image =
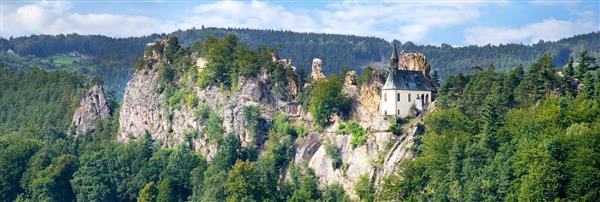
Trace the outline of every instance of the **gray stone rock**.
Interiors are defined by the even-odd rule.
[[[104,93],[103,87],[99,85],[93,85],[90,89],[81,99],[78,107],[74,113],[73,117],[69,131],[74,130],[76,137],[86,133],[93,131],[94,126],[97,120],[108,118],[110,115],[110,109],[108,105],[106,97]]]

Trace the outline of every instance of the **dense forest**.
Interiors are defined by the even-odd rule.
[[[344,69],[354,69],[360,71],[367,66],[383,66],[390,54],[390,43],[380,38],[333,34],[301,33],[288,31],[222,28],[196,28],[183,31],[178,31],[168,34],[155,34],[143,37],[113,38],[96,35],[85,36],[74,34],[52,36],[48,35],[34,35],[26,37],[0,38],[0,49],[3,53],[10,49],[19,55],[0,54],[0,64],[5,67],[16,69],[30,68],[22,63],[35,64],[46,69],[62,69],[78,71],[89,76],[99,76],[103,78],[107,86],[116,91],[117,97],[121,97],[127,82],[133,72],[132,67],[136,59],[142,55],[145,45],[157,38],[165,38],[169,35],[177,36],[181,44],[186,47],[212,36],[221,38],[233,33],[251,48],[258,48],[265,45],[278,51],[281,57],[292,59],[296,66],[309,68],[313,58],[321,58],[324,62],[324,72],[328,74],[338,73]],[[479,65],[494,65],[498,71],[506,71],[520,64],[528,66],[545,53],[550,53],[553,58],[553,65],[560,67],[568,63],[568,57],[576,57],[579,52],[587,50],[592,57],[600,58],[600,31],[564,39],[554,42],[540,42],[530,45],[516,44],[456,47],[445,44],[439,46],[417,45],[411,42],[398,43],[400,49],[409,52],[423,52],[434,70],[438,70],[440,76],[443,80],[449,75],[472,72],[472,67]],[[61,58],[55,58],[74,51],[82,55],[80,60],[65,64]]]
[[[67,133],[69,121],[81,93],[93,83],[100,82],[62,70],[48,71],[33,67],[30,71],[0,70],[0,128],[0,201],[289,201],[351,201],[340,184],[319,187],[319,177],[306,165],[292,163],[295,152],[295,139],[306,134],[304,126],[294,124],[286,114],[278,114],[272,122],[261,119],[255,106],[244,108],[244,117],[253,129],[266,127],[267,137],[262,152],[251,146],[243,146],[235,136],[224,134],[220,115],[210,110],[201,110],[198,116],[209,123],[204,135],[216,136],[219,147],[211,161],[193,150],[189,141],[171,148],[163,148],[147,133],[131,143],[115,143],[119,116],[97,122],[93,134],[77,137]],[[437,109],[424,117],[425,131],[414,148],[416,158],[404,160],[398,173],[386,178],[381,186],[376,187],[368,177],[361,177],[354,190],[361,201],[387,200],[412,201],[506,201],[555,200],[593,201],[600,198],[600,79],[598,63],[593,55],[587,52],[579,52],[560,69],[550,54],[543,54],[528,66],[516,65],[511,71],[501,71],[493,65],[473,68],[470,73],[449,76],[440,87],[436,103]],[[182,46],[178,38],[170,37],[158,70],[161,90],[165,92],[169,108],[184,104],[203,108],[197,100],[189,98],[179,82],[198,87],[218,86],[227,91],[236,91],[239,76],[256,77],[261,70],[268,71],[277,85],[285,86],[291,77],[281,66],[270,62],[268,46],[255,47],[242,43],[243,37],[228,35],[222,38],[209,37],[201,42]],[[342,80],[333,75],[304,92],[307,110],[315,117],[315,124],[327,126],[330,114],[348,111],[341,89]],[[340,132],[352,134],[352,145],[364,143],[367,133],[350,122],[340,126]],[[209,61],[207,67],[199,72],[195,70],[189,57],[192,52],[198,52]],[[363,81],[375,69],[368,69],[358,79]],[[295,82],[310,82],[301,76],[293,78]],[[145,68],[143,62],[136,63],[136,68]],[[118,103],[114,101],[113,110],[118,113]],[[285,172],[289,177],[279,177]]]
[[[506,73],[496,72],[493,66],[465,75],[450,76],[441,87],[436,105],[438,109],[425,118],[426,133],[416,148],[417,158],[401,162],[401,171],[394,176],[389,177],[381,188],[380,196],[383,200],[434,201],[597,201],[600,197],[600,76],[597,62],[583,51],[576,66],[572,59],[559,74],[549,55],[542,56],[525,71],[521,65]]]
[[[76,137],[68,133],[68,126],[79,98],[90,85],[101,83],[100,78],[88,78],[62,68],[44,70],[36,67],[47,63],[35,57],[21,56],[24,50],[14,49],[21,54],[4,56],[8,62],[30,69],[4,67],[0,73],[0,201],[351,201],[340,184],[319,186],[319,177],[305,164],[294,164],[295,140],[307,134],[305,127],[291,121],[287,114],[279,114],[271,121],[262,119],[256,106],[244,108],[244,118],[252,130],[266,130],[266,139],[261,151],[255,145],[245,146],[233,135],[224,133],[221,115],[205,107],[189,93],[191,87],[217,86],[226,91],[235,91],[239,86],[238,76],[257,77],[260,71],[268,71],[274,86],[284,87],[290,82],[311,82],[303,73],[296,75],[270,60],[270,52],[278,47],[258,46],[244,42],[244,36],[229,34],[221,38],[211,37],[196,43],[188,43],[185,38],[170,37],[157,70],[159,77],[159,90],[164,92],[168,107],[175,108],[185,104],[199,108],[198,117],[209,124],[201,135],[212,136],[219,146],[211,161],[193,150],[190,140],[171,148],[164,148],[147,133],[129,143],[116,143],[119,103],[110,98],[114,115],[96,123],[92,134]],[[416,158],[402,161],[399,172],[387,177],[378,187],[366,176],[361,177],[354,190],[361,201],[519,201],[543,200],[594,201],[600,197],[600,75],[596,52],[579,51],[567,54],[566,65],[557,66],[558,59],[551,54],[542,54],[529,64],[516,64],[509,70],[480,61],[465,73],[450,75],[442,82],[437,97],[436,110],[424,116],[425,131],[413,149]],[[349,104],[342,92],[342,80],[334,74],[300,94],[304,107],[314,118],[315,125],[328,125],[331,114],[347,112]],[[351,134],[353,146],[364,144],[368,133],[351,121],[338,127],[339,133]],[[207,66],[200,72],[196,71],[189,56],[195,51],[207,59]],[[376,69],[360,72],[359,82],[365,82]],[[143,60],[134,59],[136,68],[148,68]],[[104,57],[123,61],[117,53]],[[279,96],[286,98],[288,92],[281,88]],[[572,43],[568,39],[550,44]],[[580,47],[592,46],[581,42]],[[82,54],[92,54],[79,49]]]

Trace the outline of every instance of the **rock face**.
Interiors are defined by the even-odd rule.
[[[370,127],[374,130],[379,131],[385,131],[389,126],[388,120],[387,122],[384,116],[379,113],[379,110],[381,98],[381,89],[384,82],[378,73],[374,73],[370,79],[361,86],[357,86],[357,84],[351,82],[349,77],[353,77],[350,71],[346,77],[346,81],[344,85],[344,92],[354,99],[351,109],[349,118],[356,121],[365,127]]]
[[[399,68],[402,69],[419,71],[423,71],[423,72],[427,78],[429,78],[430,66],[427,62],[426,59],[425,55],[421,53],[409,53],[401,52],[399,55]]]
[[[296,143],[297,147],[295,161],[298,164],[305,162],[309,167],[313,169],[318,176],[321,184],[339,183],[355,199],[357,199],[354,190],[354,186],[357,182],[360,175],[366,175],[378,185],[383,177],[395,172],[397,164],[400,160],[413,157],[410,148],[414,143],[414,137],[422,132],[422,126],[414,126],[404,134],[397,136],[387,132],[374,132],[370,133],[366,144],[355,148],[352,148],[350,135],[338,135],[334,133],[314,133],[302,138],[298,139]],[[332,165],[332,161],[326,154],[324,143],[326,140],[336,145],[338,151],[338,155],[342,162],[342,166],[335,168]]]
[[[296,151],[294,163],[306,162],[320,177],[322,185],[338,182],[354,197],[354,185],[360,175],[366,174],[377,184],[382,175],[393,173],[397,162],[412,155],[408,149],[413,143],[414,132],[409,130],[404,135],[396,136],[388,132],[389,122],[379,112],[380,93],[383,82],[380,75],[375,74],[362,85],[358,85],[356,72],[352,71],[345,75],[343,91],[354,99],[349,119],[356,121],[364,128],[369,128],[369,136],[366,144],[353,149],[351,143],[351,135],[337,135],[335,131],[342,118],[334,118],[335,122],[323,132],[313,132],[309,135],[296,140]],[[183,142],[188,133],[201,133],[207,125],[198,118],[196,109],[183,105],[169,111],[165,96],[159,89],[157,70],[166,43],[159,41],[150,45],[144,55],[144,67],[137,70],[127,86],[120,114],[120,127],[119,142],[126,142],[138,137],[148,131],[157,142],[162,142],[163,146],[170,147]],[[254,142],[260,144],[264,141],[266,134],[260,132],[255,135],[250,135],[243,113],[246,106],[259,106],[261,118],[269,122],[279,113],[287,113],[292,121],[310,125],[310,115],[306,114],[298,103],[297,96],[303,89],[294,82],[288,82],[287,91],[291,96],[282,98],[274,89],[276,84],[271,83],[269,74],[264,70],[255,78],[239,78],[238,83],[239,88],[235,91],[225,91],[215,85],[205,88],[193,87],[191,90],[198,102],[210,107],[223,118],[222,126],[226,134],[234,134],[245,145]],[[192,147],[210,160],[217,150],[217,146],[201,135],[191,139]],[[325,140],[336,144],[340,158],[345,165],[334,169],[326,154],[324,144]],[[322,60],[314,58],[311,76],[314,81],[326,78],[322,71]],[[293,65],[273,54],[273,62],[281,62],[284,68],[293,70]]]
[[[136,71],[126,88],[120,114],[118,142],[126,142],[142,136],[145,132],[149,132],[155,140],[168,147],[182,143],[187,134],[203,131],[206,126],[196,115],[196,110],[186,105],[181,105],[169,112],[165,96],[159,89],[157,70],[166,44],[163,40],[150,44],[145,52],[144,61],[145,66]],[[238,81],[239,89],[233,93],[227,92],[215,86],[210,86],[206,88],[193,87],[192,91],[198,101],[208,106],[223,118],[223,128],[226,134],[234,134],[241,140],[243,146],[257,139],[265,139],[259,134],[255,137],[249,135],[244,118],[243,109],[248,106],[259,106],[264,119],[271,120],[278,113],[283,112],[293,115],[299,113],[300,107],[296,102],[280,100],[271,89],[270,76],[264,72],[257,77],[251,79],[240,77]],[[200,136],[192,140],[194,148],[210,159],[216,151],[216,145],[210,144],[208,139]],[[297,86],[288,86],[289,93],[294,97],[299,91]],[[201,57],[197,57],[196,61],[200,61]],[[205,63],[204,59],[200,63]]]
[[[99,85],[93,85],[90,89],[82,98],[73,116],[70,130],[75,130],[76,137],[81,135],[92,131],[97,120],[104,119],[109,117],[111,112],[106,99],[104,92],[103,87]]]
[[[322,72],[322,63],[321,59],[318,58],[314,58],[312,62],[311,74],[311,78],[316,81],[317,80],[324,79],[325,77],[325,76]]]

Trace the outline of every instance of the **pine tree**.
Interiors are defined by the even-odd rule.
[[[575,96],[576,94],[576,90],[572,83],[573,78],[574,74],[574,69],[573,64],[574,62],[572,57],[571,57],[566,67],[563,68],[562,87],[561,85],[562,93],[563,95],[568,96]]]
[[[594,82],[595,95],[595,99],[599,102],[600,102],[600,73],[597,72],[596,74],[596,78]]]
[[[590,72],[586,72],[584,75],[582,83],[583,84],[582,93],[588,97],[588,98],[592,98],[595,94],[594,83],[594,79],[591,74]]]
[[[441,86],[440,85],[440,80],[438,70],[433,70],[431,75],[431,79],[434,83],[436,86],[437,87]]]

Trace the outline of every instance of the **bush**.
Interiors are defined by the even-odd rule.
[[[374,201],[375,195],[375,190],[373,184],[365,173],[364,175],[360,175],[358,181],[355,186],[355,191],[356,193],[359,197],[361,201],[365,201],[369,202],[370,201]]]
[[[336,133],[346,135],[351,135],[351,143],[353,147],[354,148],[355,148],[361,145],[365,144],[368,138],[368,129],[362,128],[359,124],[354,121],[352,121],[345,123],[341,123],[338,127]]]
[[[257,106],[246,106],[243,111],[244,120],[246,124],[246,131],[248,131],[250,135],[256,139],[257,137],[258,131],[260,128],[261,124],[263,121],[261,117],[260,116],[260,108]]]
[[[196,95],[191,92],[189,92],[186,97],[186,105],[191,108],[192,108],[198,105],[198,100],[196,96]]]
[[[372,79],[373,75],[375,72],[375,70],[370,66],[368,66],[368,67],[364,69],[358,78],[358,83],[359,85],[363,85],[365,83],[370,83]]]
[[[160,84],[166,84],[170,83],[174,80],[175,76],[175,71],[165,63],[163,62],[162,61],[159,65],[158,72],[157,72],[159,77],[158,78]]]
[[[223,118],[209,108],[203,113],[207,113],[208,114],[203,114],[201,115],[206,115],[206,126],[204,130],[204,134],[207,139],[212,143],[219,143],[222,139],[225,132],[223,128]],[[202,117],[199,119],[203,119]]]
[[[388,131],[395,135],[399,135],[401,134],[403,130],[402,127],[403,124],[408,123],[408,120],[402,118],[392,117],[390,119],[390,125],[388,129]]]
[[[342,93],[343,84],[341,80],[336,77],[330,77],[326,79],[318,82],[312,91],[311,94],[309,106],[309,110],[313,118],[315,124],[322,126],[329,124],[331,115],[336,113],[343,114],[347,114],[351,104],[351,100]]]
[[[196,112],[195,111],[195,116],[197,117],[199,121],[203,122],[207,120],[211,112],[211,108],[205,103],[201,103],[198,108]]]
[[[332,161],[332,165],[333,169],[335,169],[339,168],[342,163],[342,160],[340,159],[338,150],[337,145],[328,140],[324,142],[324,144],[327,157]]]

